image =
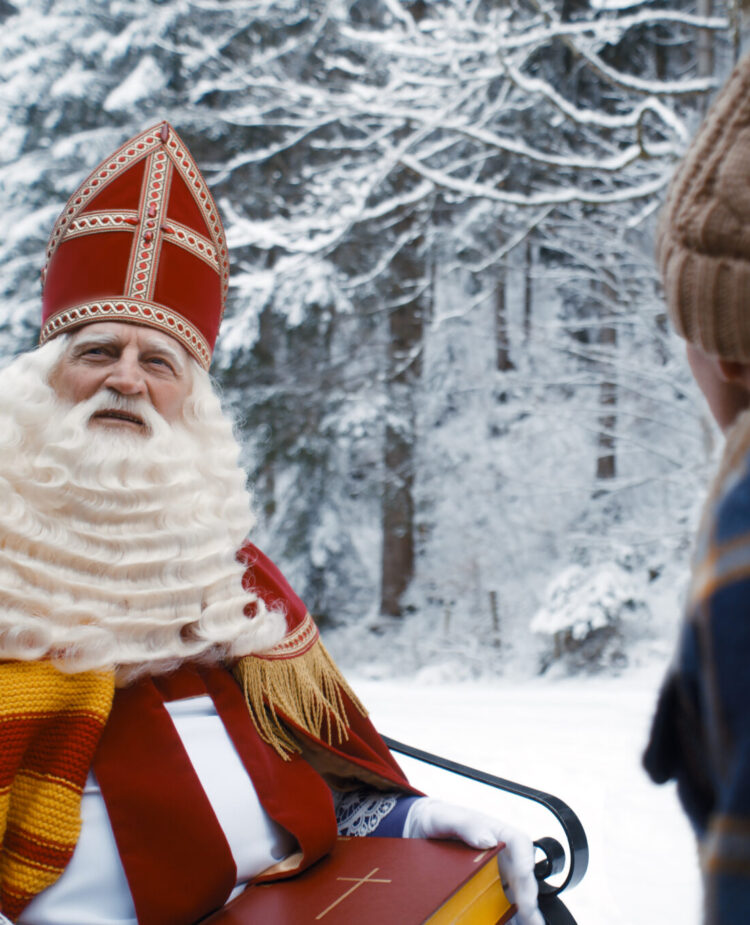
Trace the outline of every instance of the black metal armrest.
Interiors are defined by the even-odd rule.
[[[549,837],[540,838],[533,843],[545,856],[536,863],[535,872],[539,884],[540,906],[544,906],[545,897],[553,898],[567,888],[571,888],[580,882],[587,870],[589,853],[587,838],[579,818],[567,804],[555,796],[496,776],[447,759],[383,736],[386,745],[393,751],[498,789],[538,803],[554,815],[562,827],[568,843],[568,870],[564,881],[558,887],[548,882],[548,878],[560,873],[565,869],[566,855],[565,849],[556,839]]]

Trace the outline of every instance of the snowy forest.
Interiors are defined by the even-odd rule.
[[[0,293],[0,358],[32,347],[38,339],[42,256],[55,217],[85,174],[131,135],[165,118],[175,126],[206,175],[224,217],[232,262],[229,302],[212,370],[236,416],[258,515],[255,541],[278,563],[318,621],[335,656],[375,678],[397,672],[464,678],[615,669],[665,655],[674,635],[696,518],[719,441],[687,370],[681,343],[668,329],[653,257],[652,232],[671,173],[712,96],[742,50],[742,9],[731,0],[100,0],[0,0]]]

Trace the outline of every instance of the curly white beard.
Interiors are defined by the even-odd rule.
[[[237,657],[269,648],[283,637],[286,625],[283,613],[268,610],[256,593],[242,587],[243,568],[234,556],[253,524],[244,475],[237,463],[239,448],[207,375],[195,365],[193,389],[184,409],[184,422],[169,424],[144,401],[118,398],[120,408],[138,413],[150,427],[149,436],[88,424],[93,411],[114,407],[111,392],[72,406],[61,404],[48,384],[48,376],[63,352],[65,336],[21,356],[0,372],[0,646],[0,659],[49,659],[68,672],[114,667],[121,682],[143,673],[166,671],[184,659]]]

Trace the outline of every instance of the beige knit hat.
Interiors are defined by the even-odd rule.
[[[705,119],[671,182],[656,236],[657,258],[662,275],[670,317],[678,334],[707,353],[728,360],[750,362],[750,58],[748,54],[737,66],[713,102]]]

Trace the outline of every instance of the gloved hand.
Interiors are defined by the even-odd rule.
[[[477,849],[487,849],[503,841],[506,846],[498,855],[498,863],[503,884],[509,900],[517,905],[518,913],[511,921],[516,925],[544,925],[544,920],[537,903],[538,886],[534,873],[534,848],[532,842],[524,833],[479,812],[427,797],[416,800],[409,809],[404,826],[403,837],[440,838],[451,838],[460,840]]]

